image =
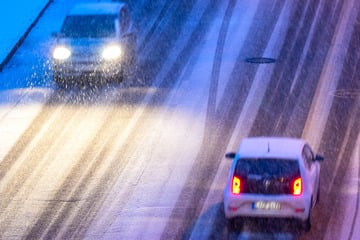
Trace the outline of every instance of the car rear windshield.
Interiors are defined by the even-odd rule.
[[[116,15],[78,15],[74,16],[67,16],[64,21],[63,25],[61,29],[61,32],[64,37],[75,38],[100,38],[115,37],[115,23]]]
[[[263,194],[292,194],[292,184],[296,178],[300,177],[300,173],[298,163],[298,161],[290,159],[267,159],[261,158],[257,159],[243,158],[238,161],[235,171],[235,175],[241,179],[242,183],[242,193]]]
[[[289,159],[264,158],[255,159],[251,158],[241,158],[238,162],[236,167],[235,174],[242,176],[251,175],[266,176],[281,177],[288,176],[286,177],[296,176],[300,176],[298,162],[297,160]]]

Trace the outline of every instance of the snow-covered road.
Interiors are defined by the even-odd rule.
[[[2,137],[0,157],[0,237],[6,239],[222,239],[251,239],[255,238],[286,239],[355,239],[360,235],[358,216],[359,142],[359,110],[360,84],[356,78],[357,70],[348,66],[348,61],[356,59],[358,50],[352,49],[359,33],[358,24],[360,10],[356,0],[338,1],[337,7],[329,7],[324,0],[316,2],[309,0],[302,4],[295,4],[291,1],[270,1],[266,0],[206,2],[200,0],[185,4],[175,1],[140,1],[132,4],[139,29],[139,68],[133,82],[90,89],[59,90],[52,84],[48,61],[51,42],[51,33],[57,30],[63,17],[73,2],[69,0],[58,0],[51,3],[21,46],[0,74],[0,133]],[[313,227],[310,233],[304,234],[292,228],[277,226],[274,232],[266,226],[247,223],[242,232],[228,234],[222,208],[222,193],[230,162],[222,157],[226,151],[235,150],[244,136],[269,134],[303,137],[325,155],[322,177],[321,204],[313,212]],[[277,62],[266,64],[246,63],[245,58],[262,56],[272,58]],[[324,19],[328,21],[324,32]]]

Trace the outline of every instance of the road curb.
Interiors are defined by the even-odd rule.
[[[2,71],[5,66],[10,60],[17,50],[22,44],[30,32],[36,24],[43,14],[53,0],[49,0],[39,13],[32,23],[29,26],[22,36],[19,39],[12,48],[8,54],[5,58],[0,64],[0,72]]]

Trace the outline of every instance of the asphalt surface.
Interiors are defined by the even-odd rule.
[[[322,1],[318,0],[296,1],[189,1],[141,1],[131,4],[139,34],[139,53],[138,64],[131,78],[120,84],[107,83],[100,85],[91,84],[76,86],[69,89],[58,89],[52,82],[45,51],[33,52],[34,45],[39,39],[49,45],[50,34],[60,22],[58,18],[48,25],[49,20],[66,12],[66,6],[70,1],[52,2],[4,70],[1,79],[15,80],[12,84],[2,84],[10,91],[24,88],[27,95],[38,89],[46,89],[46,97],[39,112],[0,163],[0,238],[5,239],[302,239],[330,239],[339,238],[356,239],[358,231],[357,214],[358,210],[359,168],[355,170],[355,184],[348,185],[346,178],[353,166],[360,132],[360,90],[359,71],[360,7],[356,1]],[[242,137],[262,135],[304,137],[325,157],[321,171],[321,200],[312,213],[312,229],[308,234],[298,230],[296,222],[277,220],[249,220],[240,232],[228,232],[222,207],[222,193],[229,165],[223,154],[230,150],[235,150]],[[345,198],[353,199],[353,215],[347,216]],[[25,57],[35,53],[31,61]]]

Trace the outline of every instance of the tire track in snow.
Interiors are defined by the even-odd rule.
[[[360,127],[358,123],[360,119],[359,95],[352,97],[337,96],[334,94],[333,100],[321,142],[320,147],[326,158],[326,163],[322,167],[321,183],[322,181],[321,193],[326,196],[322,198],[315,218],[319,221],[316,222],[317,227],[323,231],[312,233],[309,237],[321,239],[325,237],[327,229],[337,229],[341,225],[331,226],[329,220],[335,213],[338,218],[344,217],[342,211],[336,212],[329,211],[328,206],[333,206],[334,209],[338,209],[339,191],[344,182],[344,177],[351,161],[351,155],[355,146],[357,137],[360,131]],[[360,52],[358,47],[358,41],[360,34],[360,11],[357,7],[357,17],[352,32],[350,43],[344,51],[346,51],[345,61],[342,67],[336,90],[340,91],[347,90],[351,91],[360,89],[360,82],[358,81],[360,61]]]
[[[27,235],[27,239],[49,239],[54,236],[65,239],[80,238],[84,235],[90,223],[94,218],[106,197],[106,193],[110,191],[116,180],[116,176],[121,172],[130,160],[130,158],[122,158],[120,154],[124,151],[118,147],[122,147],[122,142],[126,137],[126,129],[122,126],[130,126],[127,119],[123,120],[119,120],[124,112],[115,108],[109,112],[107,117],[98,128],[95,136],[86,147],[83,154],[78,161],[74,163],[62,184],[54,195],[54,201],[50,201],[30,230]],[[67,199],[84,199],[79,202],[65,202],[59,200],[64,198],[64,192],[69,194]],[[65,226],[78,226],[71,229]],[[114,152],[120,151],[116,155]]]
[[[57,159],[52,154],[60,148],[64,140],[64,134],[69,135],[72,131],[72,125],[78,123],[78,119],[86,116],[83,111],[74,112],[57,107],[58,114],[54,114],[50,106],[49,111],[43,110],[42,115],[40,113],[40,117],[49,116],[45,113],[53,113],[48,123],[46,121],[40,122],[35,122],[36,127],[41,125],[43,129],[38,132],[33,132],[30,128],[12,150],[19,156],[15,157],[11,153],[8,157],[13,159],[16,166],[16,173],[11,175],[11,170],[8,174],[2,181],[2,192],[3,200],[1,201],[3,214],[1,224],[2,234],[8,234],[7,228],[15,219],[19,220],[18,213],[26,211],[26,209],[19,209],[12,211],[13,207],[17,205],[17,198],[26,203],[33,201],[32,196],[35,186],[39,186],[41,180],[51,164]],[[17,153],[17,146],[21,147],[21,143],[25,144],[27,150],[22,152]],[[6,215],[11,211],[15,215]],[[67,111],[73,112],[69,116]],[[54,179],[53,186],[57,183]],[[64,124],[58,124],[61,120]],[[33,211],[31,208],[27,211]],[[18,224],[16,221],[14,224]],[[29,204],[24,205],[28,206]]]
[[[227,8],[225,12],[222,23],[219,33],[215,55],[213,63],[210,86],[209,91],[210,95],[208,99],[208,105],[207,116],[212,119],[216,112],[216,102],[217,90],[220,72],[222,55],[223,55],[224,45],[230,21],[232,16],[232,12],[237,2],[233,0],[229,0]],[[167,239],[171,238],[174,239],[189,238],[182,235],[190,234],[183,231],[189,226],[189,219],[191,222],[193,218],[192,213],[197,208],[198,202],[192,199],[190,200],[196,207],[186,208],[180,207],[178,210],[177,206],[181,204],[179,204],[179,199],[175,207],[161,238],[163,239]],[[185,211],[183,218],[179,227],[178,224],[175,230],[174,226],[171,222],[174,217],[174,212],[180,211]],[[212,127],[208,125],[212,125],[207,119],[205,129],[205,131]],[[209,133],[205,133],[205,135],[209,135]],[[181,198],[183,194],[181,194],[180,197]],[[187,181],[186,185],[189,183]]]
[[[360,190],[360,183],[359,179],[360,175],[360,165],[358,165],[357,174],[357,184],[356,188],[357,190],[356,194],[355,211],[351,221],[351,227],[350,232],[348,238],[348,240],[351,240],[355,238],[356,237],[355,235],[359,229],[359,226],[356,225],[358,219],[358,215],[360,206],[360,198],[359,194]],[[359,149],[360,141],[360,134],[359,136],[356,145],[355,149],[354,156],[355,161],[358,161],[360,158],[360,147]],[[360,97],[358,101],[359,103],[360,99]]]
[[[156,19],[151,27],[145,36],[141,44],[138,49],[139,52],[143,52],[143,51],[150,41],[151,40],[154,38],[154,34],[159,27],[161,23],[164,19],[168,10],[171,9],[171,5],[175,2],[173,1],[168,0],[162,7],[162,8],[156,18]],[[149,2],[150,4],[150,1]]]
[[[341,11],[343,6],[343,2],[333,7],[327,4],[317,9],[317,13],[313,22],[303,50],[304,61],[300,61],[296,68],[299,72],[294,74],[294,78],[293,83],[290,89],[289,94],[286,98],[286,103],[278,121],[275,132],[278,134],[284,134],[287,136],[293,136],[300,137],[303,131],[312,106],[312,102],[316,93],[316,89],[320,79],[323,70],[326,66],[328,54],[332,50],[331,45],[333,37],[337,34],[335,27],[341,19]]]
[[[266,24],[260,24],[262,30],[259,29],[259,22],[255,21],[252,24],[254,29],[259,30],[248,33],[248,35],[235,65],[234,70],[224,92],[229,93],[222,96],[215,111],[213,106],[208,106],[212,115],[208,115],[203,143],[192,170],[187,179],[179,198],[166,227],[162,239],[167,239],[171,238],[180,239],[187,239],[190,235],[193,229],[194,222],[200,213],[214,177],[218,169],[220,162],[223,157],[223,153],[231,136],[232,130],[236,124],[237,118],[246,99],[246,95],[239,94],[239,92],[246,93],[251,85],[251,81],[256,73],[257,67],[249,69],[244,67],[245,63],[243,61],[244,56],[257,53],[261,56],[270,37],[277,20],[278,15],[282,8],[281,2],[277,2],[271,15],[268,14],[270,21],[266,21]],[[269,10],[265,4],[258,8],[256,15],[260,18]],[[216,98],[217,92],[210,92],[209,98]],[[230,9],[233,9],[233,2],[229,1]],[[210,104],[216,104],[215,101],[210,99]],[[256,44],[253,43],[254,39],[259,40]],[[221,234],[219,231],[214,229],[217,234]],[[219,41],[222,42],[221,38],[226,36],[220,36]],[[244,75],[249,78],[243,80]],[[228,22],[224,26],[226,30]],[[214,72],[216,77],[216,66]],[[225,19],[231,16],[224,16]]]
[[[218,109],[213,105],[217,98],[210,93],[208,124],[207,130],[215,130],[207,132],[202,151],[210,151],[210,153],[202,153],[198,158],[197,167],[210,173],[216,172],[217,163],[211,166],[211,158],[216,159],[222,159],[222,146],[217,146],[220,142],[226,145],[227,129],[231,130],[236,121],[231,118],[237,119],[237,115],[232,113],[240,113],[246,97],[245,95],[234,97],[241,90],[246,94],[251,84],[251,80],[255,74],[257,68],[255,67],[247,71],[235,69],[232,78],[225,93],[233,93],[228,96],[224,96],[220,99]],[[81,236],[87,230],[82,228],[87,222],[92,220],[94,213],[99,210],[99,205],[101,205],[101,198],[99,198],[99,203],[89,207],[89,203],[81,203],[79,211],[73,217],[71,212],[73,209],[70,202],[66,203],[60,201],[57,203],[49,204],[45,212],[56,212],[58,215],[53,222],[49,222],[50,217],[44,213],[32,230],[35,236],[40,233],[43,236],[50,236],[50,233],[61,233],[69,237]],[[197,47],[192,41],[196,41],[203,36],[204,32],[207,27],[206,23],[199,23],[199,24],[184,48],[176,62],[169,72],[164,82],[159,85],[166,87],[173,87],[176,83],[177,77],[182,70],[185,64],[182,58],[186,60],[190,58],[191,54]],[[191,224],[202,209],[202,202],[196,200],[205,198],[209,189],[202,189],[202,183],[207,181],[212,177],[211,174],[199,180],[195,179],[195,187],[200,191],[199,195],[194,197],[191,202],[192,205],[186,209],[189,219],[183,218],[183,222],[181,227],[191,229]],[[83,188],[90,180],[89,173],[97,167],[100,163],[98,158],[93,161],[88,163],[89,172],[86,172],[84,176],[79,177],[76,170],[73,171],[66,180],[80,179],[70,199],[75,199],[83,194]],[[14,148],[13,152],[22,151],[31,144],[31,137],[36,135],[36,129],[40,129],[42,121],[47,121],[47,116],[45,111],[40,114],[36,121],[34,121],[37,125],[33,127],[30,135],[23,139],[25,145],[19,144],[18,148]],[[95,188],[95,194],[101,194],[103,190],[101,188],[107,184],[106,177],[99,181]],[[132,142],[147,127],[139,123],[139,130],[133,132],[129,138]],[[167,95],[166,93],[159,98],[156,96],[149,101],[153,104],[161,106]],[[8,158],[4,163],[7,169],[11,169],[12,165],[17,161],[17,158],[13,159]],[[182,193],[191,192],[190,188],[193,182],[188,179],[188,185],[184,187]],[[235,65],[240,69],[245,65],[242,61],[243,56],[239,56],[238,63]],[[218,64],[214,63],[214,78],[218,75],[216,68],[220,69],[221,61]],[[108,169],[110,176],[116,176],[115,165],[109,165],[109,167],[114,167],[112,170]],[[104,131],[104,139],[108,136],[105,132],[109,132],[108,127],[100,127],[100,131]],[[210,124],[212,120],[214,124],[225,125],[229,125],[222,129]],[[261,54],[261,47],[259,50],[249,51],[245,53],[256,53]],[[241,79],[244,75],[249,78],[245,82],[239,83]],[[179,211],[184,209],[183,204],[179,201]],[[236,100],[235,104],[229,107],[229,101]],[[268,31],[262,40],[266,44]],[[41,224],[50,228],[46,229],[40,228]],[[80,163],[73,168],[80,170]],[[104,148],[104,152],[99,152],[100,155],[108,153]],[[209,20],[209,15],[206,15],[203,20]],[[110,137],[107,141],[111,142],[115,137]],[[70,188],[64,184],[62,190]],[[61,190],[58,191],[56,196],[61,196]],[[117,170],[121,169],[123,165],[119,164]],[[73,229],[71,227],[76,224],[80,225]],[[88,155],[85,154],[82,158],[87,159]],[[109,118],[110,122],[118,120]],[[249,46],[253,39],[249,38]],[[262,34],[257,35],[253,32],[254,36],[262,36]],[[217,89],[216,84],[213,85],[214,89]],[[94,140],[93,144],[100,144]],[[91,150],[85,152],[90,155]],[[66,229],[57,229],[60,226]],[[57,211],[51,209],[51,206],[55,208]],[[169,226],[169,231],[174,230]],[[222,52],[220,46],[218,52]],[[242,76],[241,73],[247,73]],[[256,29],[255,23],[253,28]],[[193,174],[194,178],[198,177]],[[120,117],[116,113],[115,116]],[[271,31],[271,28],[266,30]],[[207,13],[211,12],[209,9]],[[109,187],[111,189],[111,182]],[[184,216],[179,214],[178,216]]]
[[[310,144],[317,150],[321,144],[321,139],[326,139],[324,129],[333,121],[328,121],[333,117],[334,111],[333,106],[333,101],[338,101],[334,95],[340,78],[345,73],[344,68],[346,68],[345,59],[350,58],[346,54],[346,49],[353,49],[350,45],[350,38],[352,34],[354,25],[359,8],[354,8],[355,0],[343,1],[343,8],[338,21],[336,29],[336,35],[333,36],[330,50],[323,68],[316,94],[314,98],[313,105],[308,117],[303,134],[303,137],[309,140]],[[342,224],[336,224],[336,226],[329,227],[333,222],[327,214],[328,210],[326,207],[323,212],[315,207],[313,219],[316,219],[315,224],[315,228],[320,230],[316,232],[312,232],[303,239],[311,239],[318,238],[329,239],[325,236],[336,236],[343,231],[337,228]],[[325,162],[322,167],[322,172],[325,172],[326,165],[333,165],[333,157],[332,153],[326,153],[328,151],[324,148],[320,148],[322,153],[325,153]],[[322,187],[320,206],[323,204],[324,195],[328,192],[327,187]],[[338,145],[330,140],[331,144],[327,147],[338,148]],[[328,177],[323,177],[323,185],[327,185]],[[321,175],[334,176],[334,173]],[[324,213],[328,216],[324,218]],[[337,220],[336,222],[341,222],[341,220]],[[329,111],[332,111],[331,116]],[[321,145],[326,147],[326,144]],[[333,170],[333,167],[328,168]],[[337,132],[334,128],[333,131]],[[337,219],[339,219],[340,213]]]
[[[195,228],[191,235],[191,239],[216,239],[225,238],[220,234],[224,232],[224,219],[225,217],[223,211],[223,189],[231,162],[227,160],[223,160],[220,164],[219,168],[203,207],[201,216],[196,222]],[[257,112],[274,68],[274,64],[266,64],[264,65],[260,65],[252,84],[240,116],[235,127],[230,141],[228,147],[229,151],[237,150],[239,142],[243,137],[247,136]],[[289,18],[291,15],[293,8],[293,3],[288,1],[284,6],[273,32],[264,52],[264,56],[269,56],[273,57],[277,56],[280,48],[284,43],[285,38],[283,32],[285,32],[288,27]],[[289,234],[280,233],[278,234],[274,234],[274,238],[285,238],[289,235],[295,239],[296,234],[292,236]],[[252,233],[245,230],[236,238],[254,235]],[[257,233],[258,238],[269,238],[269,233]],[[252,12],[250,9],[247,9],[248,14]],[[204,226],[218,226],[210,228]],[[228,69],[222,69],[223,73]],[[228,234],[233,235],[234,239],[236,234]],[[229,44],[231,40],[226,43]]]
[[[273,135],[278,136],[289,135],[285,131],[286,126],[293,111],[295,102],[303,87],[306,81],[310,84],[316,84],[316,79],[311,81],[302,79],[295,84],[296,88],[294,89],[293,84],[295,80],[295,75],[299,66],[301,57],[303,53],[307,41],[313,37],[308,35],[311,31],[312,22],[315,20],[317,10],[320,6],[319,0],[310,2],[309,4],[297,3],[293,17],[290,21],[290,26],[285,38],[286,40],[280,52],[273,74],[263,101],[251,131],[250,135],[254,136]],[[292,136],[299,135],[302,131],[296,130]],[[298,25],[300,21],[302,27],[298,30]]]
[[[76,229],[72,228],[66,229],[66,226],[73,224],[83,223],[87,221],[92,221],[91,216],[101,204],[94,204],[94,206],[89,207],[88,203],[84,203],[75,201],[63,201],[63,192],[72,192],[68,199],[80,199],[86,190],[82,189],[90,179],[91,172],[99,165],[99,158],[86,155],[91,155],[91,147],[98,146],[100,139],[105,140],[99,137],[101,132],[106,138],[109,127],[103,125],[97,130],[100,134],[97,139],[94,139],[85,152],[83,158],[72,167],[73,169],[68,175],[64,183],[55,194],[54,201],[48,201],[43,212],[41,214],[38,219],[29,230],[27,238],[48,237],[52,237],[61,234],[68,237],[81,236],[84,232],[84,225],[80,225]],[[205,13],[201,19],[174,65],[170,70],[166,78],[166,82],[160,84],[165,87],[172,87],[177,81],[176,75],[179,74],[186,63],[186,59],[190,58],[192,52],[197,46],[194,42],[202,39],[204,34],[210,21],[214,5],[210,3]],[[49,116],[44,109],[35,120],[32,128],[27,130],[30,138],[37,135],[38,131],[33,126],[41,128]],[[47,137],[44,141],[48,143],[54,142],[61,131],[62,125],[57,123],[61,122],[65,124],[69,122],[64,122],[62,118],[54,120],[54,125],[60,129],[57,132],[52,126],[53,135]],[[55,92],[54,94],[46,105],[55,106],[59,103],[59,98],[63,97],[62,93]],[[156,95],[149,98],[148,104],[161,104],[166,97],[166,94],[160,96]],[[20,146],[29,147],[29,143],[26,138],[21,137],[22,144],[16,144],[12,151],[19,155],[21,151]],[[70,96],[69,104],[80,102],[80,105],[87,104],[88,100],[82,97]],[[131,133],[128,140],[130,141],[140,134],[140,130],[144,131],[140,124],[137,131]],[[10,167],[19,159],[16,157],[12,158],[4,162],[8,167],[2,169],[5,170]],[[101,191],[101,187],[108,183],[105,177],[96,185],[95,189]],[[189,6],[183,7],[179,6],[178,11],[185,13],[189,11]],[[77,203],[77,210],[74,217],[73,210],[73,203]],[[109,117],[105,123],[110,122],[116,122],[116,119]],[[88,172],[84,172],[83,175],[79,175],[79,171],[81,172],[82,168],[86,168]],[[116,176],[116,174],[110,170],[110,176]],[[60,111],[60,115],[63,113],[60,107],[55,108]],[[90,161],[86,162],[87,158],[95,158]],[[60,104],[67,103],[60,99]],[[100,146],[98,151],[105,151]],[[50,117],[54,117],[53,113],[49,113]],[[101,156],[107,152],[99,152]],[[169,45],[165,47],[170,48],[174,46]],[[72,117],[76,114],[68,114]],[[171,37],[176,38],[177,34]],[[81,164],[84,160],[86,164]],[[71,183],[75,183],[75,185],[71,186]],[[91,93],[88,97],[92,97]],[[115,133],[113,129],[111,133]],[[107,141],[111,142],[111,138]],[[113,169],[117,169],[113,165]],[[109,115],[112,115],[110,110]],[[118,114],[113,115],[118,117]],[[102,202],[100,197],[99,202]]]

